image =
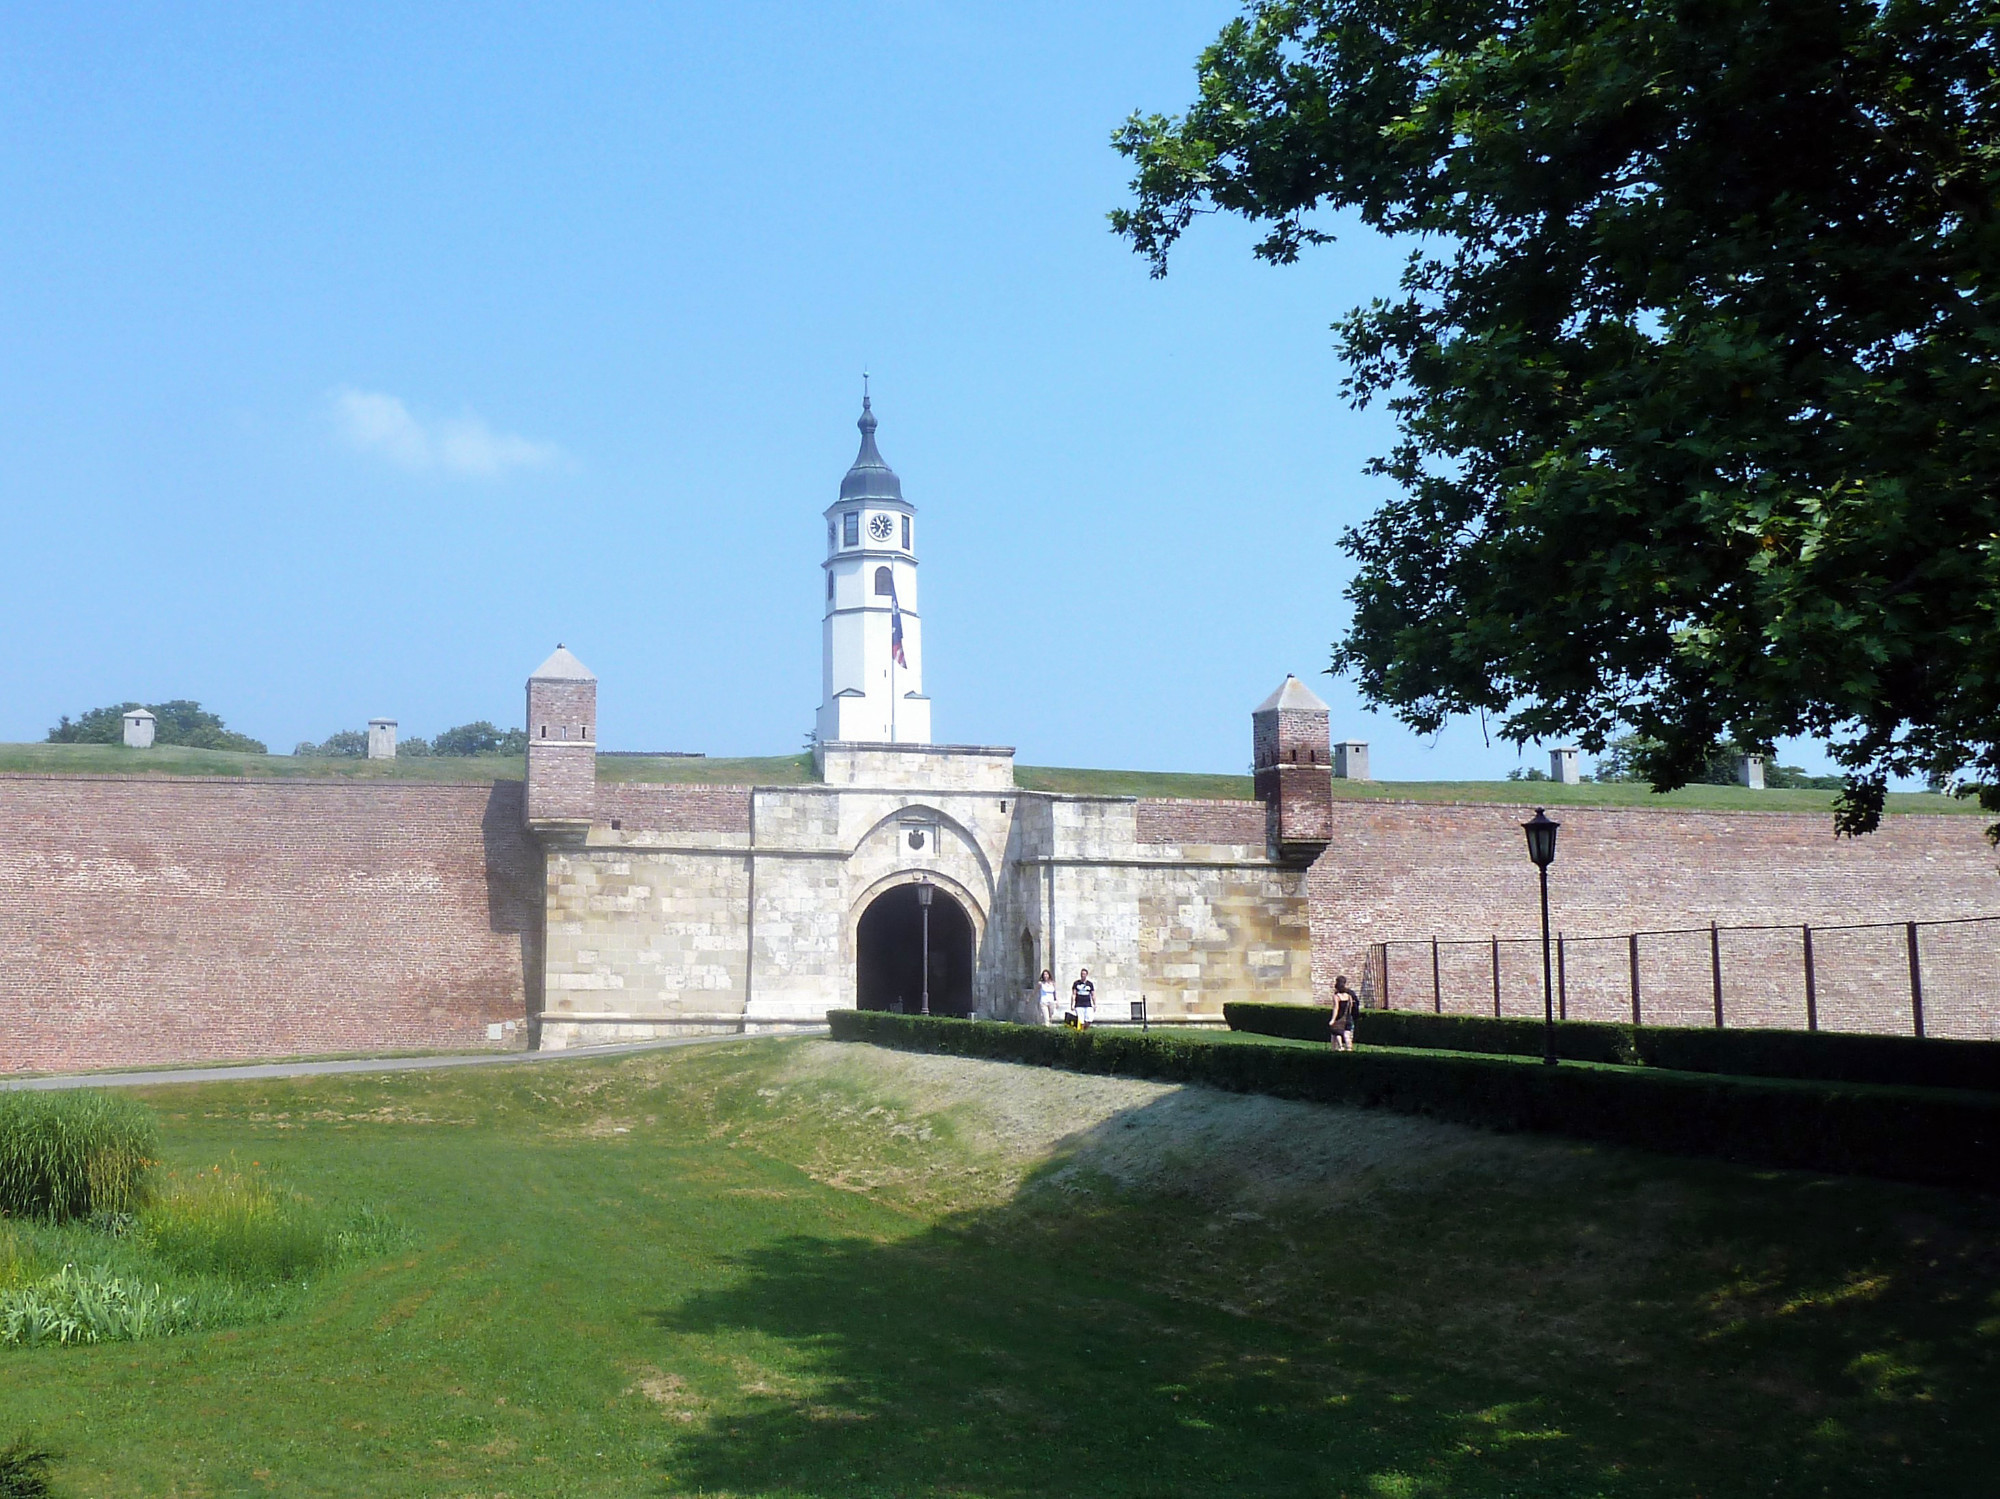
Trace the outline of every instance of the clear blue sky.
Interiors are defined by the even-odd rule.
[[[524,675],[561,639],[598,672],[605,747],[775,754],[803,744],[819,692],[821,514],[854,452],[860,370],[873,371],[882,449],[920,509],[928,684],[940,740],[1016,744],[1027,763],[1234,771],[1249,759],[1248,710],[1291,670],[1333,702],[1335,736],[1369,738],[1382,778],[1496,777],[1523,760],[1466,725],[1431,744],[1361,710],[1350,687],[1321,675],[1344,614],[1338,535],[1382,495],[1360,471],[1389,428],[1341,402],[1328,322],[1393,283],[1397,253],[1361,231],[1285,270],[1253,262],[1242,225],[1201,224],[1161,283],[1106,228],[1128,176],[1107,138],[1131,108],[1177,110],[1192,94],[1194,57],[1233,12],[1223,3],[980,5],[5,7],[0,50],[0,478],[9,607],[0,739],[39,739],[58,716],[109,701],[193,696],[278,750],[386,714],[421,735],[473,718],[519,723]]]

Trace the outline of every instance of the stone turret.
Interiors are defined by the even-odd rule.
[[[595,813],[596,677],[560,644],[527,681],[527,734],[526,819],[530,826],[555,830],[565,825],[588,825]]]
[[[1282,685],[1253,711],[1254,787],[1256,796],[1267,808],[1267,838],[1274,855],[1287,862],[1308,863],[1322,851],[1331,837],[1331,754],[1329,706],[1289,674]]]

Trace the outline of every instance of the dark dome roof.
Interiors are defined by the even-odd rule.
[[[876,446],[874,435],[878,424],[872,413],[868,396],[864,396],[863,411],[857,423],[862,439],[857,457],[840,486],[841,500],[883,499],[899,501],[903,498],[899,479],[883,460]]]

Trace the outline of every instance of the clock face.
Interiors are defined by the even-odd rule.
[[[891,536],[893,529],[893,522],[890,516],[883,514],[876,514],[869,523],[869,530],[872,537],[879,541],[885,541]]]

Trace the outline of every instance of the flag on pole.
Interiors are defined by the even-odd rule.
[[[899,666],[907,670],[908,666],[904,648],[904,630],[902,613],[891,573],[890,580],[890,591],[892,615],[891,620],[891,653],[893,661]]]

